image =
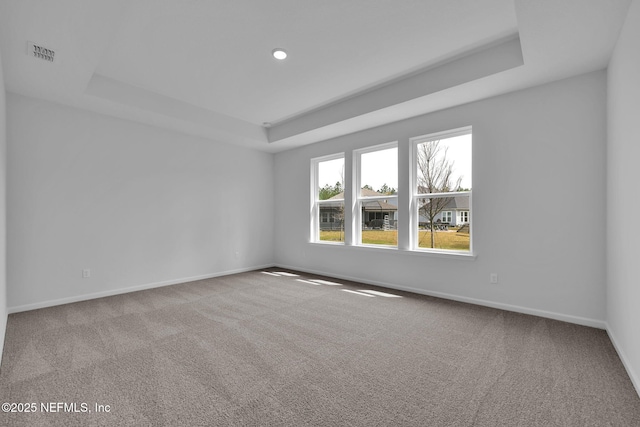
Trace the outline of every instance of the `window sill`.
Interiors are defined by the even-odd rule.
[[[377,252],[389,254],[390,253],[395,253],[404,255],[433,258],[442,258],[474,261],[478,256],[474,253],[470,252],[437,250],[429,250],[425,249],[417,250],[400,249],[394,246],[376,245],[347,245],[342,242],[309,242],[310,245],[325,247],[341,247],[348,250]]]
[[[323,246],[345,246],[345,244],[344,242],[334,241],[317,241],[313,242],[308,242],[311,244]]]
[[[470,260],[475,260],[477,256],[475,253],[466,251],[452,251],[428,249],[420,249],[418,250],[407,250],[403,251],[403,252],[419,256],[439,257],[446,258],[450,258]]]

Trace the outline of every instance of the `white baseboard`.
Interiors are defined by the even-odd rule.
[[[267,264],[219,272],[202,275],[151,283],[129,287],[106,291],[80,295],[58,299],[45,301],[6,308],[9,314],[72,303],[127,293],[177,284],[223,276],[251,271],[259,269],[268,268],[273,266],[273,264]]]
[[[640,377],[637,375],[624,351],[617,340],[613,332],[608,323],[606,323],[606,330],[609,337],[626,370],[629,377],[639,397],[640,397]]]
[[[515,305],[501,303],[451,294],[398,285],[390,283],[369,280],[356,277],[335,274],[292,266],[277,264],[277,267],[283,268],[320,275],[334,277],[340,279],[363,283],[386,288],[400,290],[430,296],[494,308],[520,313],[532,315],[600,329],[606,329],[606,324],[604,321],[559,313]]]

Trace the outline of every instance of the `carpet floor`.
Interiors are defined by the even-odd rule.
[[[0,397],[18,412],[0,412],[0,424],[13,426],[59,425],[64,426],[391,426],[640,426],[640,400],[605,331],[552,320],[301,273],[270,269],[193,282],[9,315],[0,376]]]

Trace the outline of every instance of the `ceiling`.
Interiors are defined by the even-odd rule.
[[[276,152],[402,119],[606,67],[631,0],[134,0],[1,0],[0,5],[0,47],[6,90],[215,140],[270,152]],[[56,51],[53,63],[26,54],[28,41]],[[289,58],[277,62],[270,54],[275,47],[286,48]]]

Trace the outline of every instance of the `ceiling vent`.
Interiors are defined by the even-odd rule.
[[[52,49],[44,47],[45,46],[38,45],[32,42],[27,42],[27,54],[34,57],[50,62],[54,62],[55,51]]]

